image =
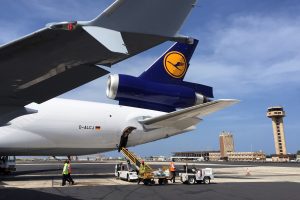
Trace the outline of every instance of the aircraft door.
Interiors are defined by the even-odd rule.
[[[128,136],[137,128],[133,127],[128,127],[126,128],[125,128],[121,136],[119,145],[118,146],[118,152],[120,152],[122,148],[127,146],[128,138]]]

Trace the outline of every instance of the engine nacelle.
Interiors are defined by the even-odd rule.
[[[139,78],[131,76],[125,75],[110,75],[108,80],[106,93],[107,97],[115,100],[119,100],[121,105],[125,105],[121,102],[136,102],[149,104],[153,105],[153,104],[166,106],[172,109],[189,107],[195,105],[204,103],[208,101],[206,97],[199,93],[195,92],[195,90],[191,88],[177,84],[168,84],[149,81]]]

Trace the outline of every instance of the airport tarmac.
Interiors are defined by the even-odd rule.
[[[170,184],[162,186],[150,186],[138,185],[134,182],[129,183],[124,181],[115,179],[114,174],[113,175],[115,162],[95,163],[91,162],[85,163],[72,163],[73,177],[77,185],[61,187],[61,178],[62,162],[26,162],[17,164],[17,172],[10,176],[1,176],[0,187],[0,200],[5,199],[44,199],[42,200],[55,199],[73,200],[82,199],[128,199],[132,200],[139,199],[175,199],[197,199],[201,198],[210,199],[228,199],[232,200],[239,199],[255,200],[262,199],[279,199],[300,200],[300,164],[278,164],[278,166],[273,164],[243,163],[197,163],[199,168],[212,167],[215,173],[215,178],[210,185],[190,185],[180,184],[179,178],[175,184]],[[151,166],[160,167],[163,163],[153,163]],[[182,168],[178,163],[176,168]]]

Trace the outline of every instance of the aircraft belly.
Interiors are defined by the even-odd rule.
[[[92,132],[90,133],[86,131],[82,132],[69,132],[71,131],[66,132],[62,131],[58,132],[50,128],[46,131],[47,126],[43,132],[36,133],[23,130],[6,127],[2,127],[0,130],[0,155],[19,155],[17,156],[26,155],[81,155],[106,151],[108,151],[116,148],[116,145],[119,141],[119,137],[109,137],[109,132],[108,134]]]
[[[115,149],[107,148],[25,148],[19,147],[21,148],[0,148],[0,157],[1,155],[10,156],[37,156],[60,156],[79,155],[86,155],[93,154],[110,151]]]

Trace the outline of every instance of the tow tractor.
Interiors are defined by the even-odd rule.
[[[138,179],[138,175],[136,170],[127,160],[126,164],[121,163],[117,164],[116,163],[115,170],[115,175],[118,179],[127,180],[129,182],[133,181],[137,181]]]
[[[214,180],[214,176],[212,168],[196,169],[197,168],[188,169],[188,167],[186,164],[185,168],[185,172],[183,173],[179,173],[180,178],[182,182],[183,183],[192,184],[199,183],[210,184],[210,182],[213,178]]]
[[[145,168],[146,168],[145,172],[142,177],[141,175],[140,178],[143,180],[141,180],[144,184],[145,185],[154,185],[157,179],[158,184],[162,185],[168,183],[169,175],[169,171],[168,169],[164,169],[154,170],[145,162]],[[140,158],[131,152],[127,149],[123,147],[123,148],[120,149],[120,151],[124,156],[126,158],[127,162],[131,164],[132,165],[129,165],[134,167],[136,171],[138,171],[142,161],[141,160]],[[116,166],[116,170],[118,167],[118,163]],[[130,172],[128,171],[124,172],[126,173]],[[121,172],[120,174],[119,173],[121,179]],[[116,176],[118,175],[116,172]]]
[[[0,173],[9,174],[15,171],[16,171],[16,160],[15,156],[0,156]]]

